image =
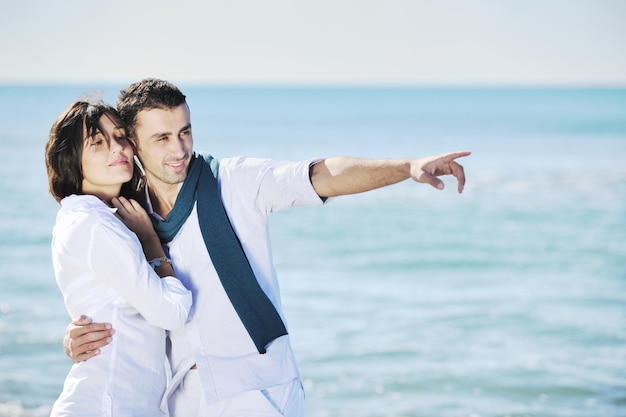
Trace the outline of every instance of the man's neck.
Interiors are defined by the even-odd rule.
[[[166,184],[156,187],[148,183],[147,187],[153,212],[165,219],[173,208],[180,188],[180,184]]]

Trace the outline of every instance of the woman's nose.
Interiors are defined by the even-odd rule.
[[[113,153],[118,153],[125,149],[126,145],[127,147],[127,142],[125,141],[119,141],[114,138],[110,142],[110,151]]]

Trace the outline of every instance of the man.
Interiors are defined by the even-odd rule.
[[[195,155],[189,110],[183,94],[174,86],[162,80],[146,79],[134,84],[121,92],[117,105],[144,168],[147,183],[146,206],[155,219],[155,225],[180,279],[194,293],[194,307],[187,324],[182,330],[171,332],[168,352],[173,376],[164,404],[174,416],[303,416],[303,392],[299,374],[284,321],[268,238],[268,218],[270,213],[300,205],[323,205],[327,198],[368,191],[409,179],[443,189],[439,175],[454,175],[458,181],[458,193],[462,192],[465,181],[463,168],[455,160],[471,153],[466,151],[418,159],[367,159],[339,157],[290,163],[250,158],[227,158],[217,161]],[[111,342],[114,331],[109,324],[95,324],[83,317],[69,325],[65,341],[66,353],[75,361],[87,360],[98,353],[100,348]],[[218,213],[227,213],[221,221]],[[223,253],[223,245],[232,248]],[[208,189],[214,189],[213,198],[209,194]]]

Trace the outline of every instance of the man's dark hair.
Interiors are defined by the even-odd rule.
[[[136,141],[136,122],[138,113],[142,110],[156,109],[169,109],[177,107],[186,102],[186,96],[174,85],[164,80],[148,78],[132,84],[126,89],[121,90],[117,102],[117,109],[123,122],[127,126],[129,138]]]

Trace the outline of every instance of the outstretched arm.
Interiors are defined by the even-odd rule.
[[[400,182],[409,178],[417,182],[431,184],[434,188],[444,189],[444,183],[437,177],[445,175],[453,175],[457,180],[459,194],[464,190],[465,176],[463,168],[455,159],[471,155],[470,151],[459,151],[430,157],[411,159],[368,159],[349,157],[332,157],[316,163],[311,169],[311,182],[319,197],[331,197],[364,192]]]

